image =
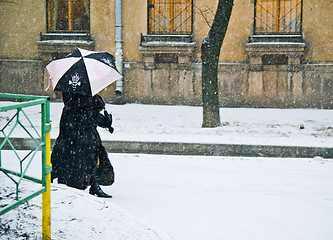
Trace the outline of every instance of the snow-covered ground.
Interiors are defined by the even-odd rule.
[[[160,240],[279,240],[293,240],[297,239],[308,240],[331,240],[333,235],[333,160],[320,158],[304,159],[250,158],[192,156],[174,156],[123,154],[109,154],[117,175],[114,186],[104,187],[105,192],[113,195],[113,199],[102,199],[89,195],[88,190],[78,190],[56,183],[52,183],[52,239],[69,239]],[[41,196],[1,216],[0,221],[0,239],[33,239],[41,239]],[[0,188],[1,196],[0,203],[6,201],[3,192],[7,197],[12,183],[0,172]],[[34,173],[39,168],[33,165]],[[26,184],[26,188],[34,184]]]
[[[333,110],[321,109],[269,109],[237,108],[220,108],[221,123],[221,127],[210,129],[202,128],[202,107],[186,106],[172,106],[150,105],[135,104],[115,105],[107,104],[107,110],[113,114],[115,132],[111,135],[108,131],[101,129],[100,133],[103,140],[147,141],[168,142],[213,143],[242,144],[253,144],[295,146],[333,147]],[[59,103],[51,103],[51,117],[52,125],[51,138],[56,138],[58,135],[59,120],[61,115],[63,104]],[[9,111],[0,113],[0,126],[3,126],[9,118],[13,115],[13,111]],[[31,118],[40,118],[40,106],[27,108]],[[24,137],[28,136],[19,131],[14,132],[12,136]],[[8,105],[8,102],[0,102],[0,106]],[[300,129],[300,124],[304,124],[304,129]],[[38,125],[40,121],[35,121]]]
[[[109,153],[110,158],[115,169],[116,181],[113,186],[103,187],[106,192],[113,195],[113,199],[102,199],[89,195],[88,189],[84,191],[70,188],[56,183],[52,183],[52,239],[78,239],[153,240],[157,239],[192,240],[262,240],[273,239],[331,240],[333,235],[333,159],[323,159],[319,157],[311,159],[248,158],[193,156],[171,156]],[[267,109],[221,108],[221,127],[210,129],[201,129],[202,117],[202,108],[185,106],[164,106],[133,104],[118,105],[107,104],[107,110],[113,114],[115,133],[111,134],[100,128],[100,134],[104,140],[158,141],[185,142],[286,145],[329,147],[333,147],[333,110],[311,109]],[[41,195],[0,217],[0,239],[41,239]],[[0,207],[13,200],[13,183],[0,172]],[[59,120],[63,103],[51,103],[52,138],[57,138]],[[25,111],[35,125],[40,125],[40,107],[30,107]],[[1,162],[11,168],[18,167],[13,162],[14,157],[7,151],[2,151]],[[4,126],[14,111],[0,112],[0,127]],[[22,187],[23,195],[37,186],[29,182],[23,182]],[[29,174],[39,176],[40,165],[32,162]],[[27,137],[19,127],[14,131],[12,136]],[[7,102],[0,102],[0,106],[7,105]],[[304,124],[304,129],[299,128],[300,124]]]

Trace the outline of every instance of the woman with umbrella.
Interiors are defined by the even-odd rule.
[[[97,93],[104,88],[121,77],[114,64],[114,59],[111,54],[104,52],[94,52],[81,49],[76,49],[73,53],[62,59],[56,60],[50,63],[47,67],[55,91],[62,91],[64,106],[60,122],[60,131],[55,143],[51,156],[52,168],[52,180],[58,177],[58,183],[62,183],[80,189],[84,189],[89,185],[91,185],[89,193],[101,197],[111,198],[111,196],[103,192],[99,185],[111,185],[114,181],[114,175],[113,168],[108,158],[107,152],[102,144],[97,130],[97,126],[109,129],[110,133],[113,133],[112,122],[112,115],[105,110],[105,104],[103,100]],[[104,109],[104,114],[99,113]]]

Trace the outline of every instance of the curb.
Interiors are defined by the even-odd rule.
[[[104,141],[103,144],[108,152],[127,153],[163,154],[168,155],[192,155],[215,156],[263,157],[302,158],[312,158],[318,156],[325,158],[333,158],[333,148],[310,147],[292,146],[282,146],[260,145],[225,144],[211,144],[189,143],[156,142],[136,142],[114,141]]]
[[[213,144],[191,143],[165,142],[152,142],[130,141],[103,141],[104,146],[109,153],[125,153],[148,154],[177,155],[192,155],[215,156],[227,156],[250,157],[270,157],[293,158],[312,158],[318,156],[325,158],[333,158],[333,148],[317,147],[295,146],[260,145],[228,144]],[[11,138],[10,140],[16,150],[30,150],[36,147],[35,143],[32,139],[22,138]],[[6,150],[11,149],[9,145],[5,144],[6,145],[2,148]],[[51,145],[53,146],[55,139],[51,139]],[[0,140],[3,141],[3,137]]]

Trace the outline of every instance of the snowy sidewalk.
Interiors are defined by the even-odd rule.
[[[333,159],[242,158],[228,157],[149,155],[139,154],[113,154],[108,154],[116,171],[116,183],[111,186],[103,186],[103,190],[113,195],[113,199],[102,199],[89,195],[88,190],[74,189],[61,184],[53,183],[51,188],[52,204],[52,239],[61,240],[81,239],[86,240],[96,239],[107,240],[265,240],[331,240],[333,235],[332,223],[333,219]],[[0,240],[8,240],[41,239],[41,197],[38,197],[0,217]],[[9,183],[4,174],[0,173],[0,196],[9,196]],[[32,170],[37,171],[36,164]]]
[[[177,154],[186,148],[198,149],[202,146],[208,148],[213,148],[210,155],[226,152],[230,156],[237,156],[237,151],[243,150],[261,156],[271,151],[286,150],[289,157],[294,157],[292,152],[307,151],[314,152],[319,149],[319,153],[325,151],[327,156],[332,156],[333,136],[333,110],[313,109],[265,109],[243,108],[220,108],[221,127],[209,129],[201,127],[202,123],[202,107],[188,106],[175,106],[153,105],[133,104],[117,105],[107,104],[107,110],[113,114],[115,132],[111,135],[107,130],[100,129],[100,133],[104,143],[116,152],[134,152],[130,149],[136,149],[140,150],[157,148],[157,151],[151,153],[170,153],[174,147]],[[51,107],[51,117],[52,125],[51,138],[55,139],[58,135],[60,118],[63,104],[59,102],[52,102]],[[1,113],[0,126],[4,124],[10,113]],[[32,107],[28,113],[39,116],[39,107]],[[18,133],[14,136],[22,138],[22,134]],[[304,124],[304,129],[300,129],[300,124]],[[0,101],[0,105],[9,104]],[[267,146],[277,146],[272,149]],[[276,156],[283,156],[279,152]]]
[[[162,231],[156,228],[152,229],[149,224],[113,203],[113,199],[105,199],[96,197],[89,194],[87,189],[84,191],[69,187],[62,184],[52,183],[51,190],[51,229],[52,239],[57,240],[83,239],[86,240],[94,239],[135,240],[169,240],[168,236]],[[6,213],[0,217],[0,240],[7,240],[42,239],[42,196],[40,195]],[[4,174],[0,170],[0,207],[15,203],[15,184]],[[30,181],[23,180],[20,186],[20,198],[27,196],[35,191],[39,190],[41,186]],[[10,169],[15,170],[15,157],[11,151],[2,151],[3,165]],[[28,171],[29,175],[40,178],[41,168],[40,161],[33,161]],[[41,157],[41,153],[37,153],[37,160]],[[26,154],[28,153],[20,150],[19,154]]]
[[[307,109],[267,109],[221,108],[221,127],[210,129],[201,129],[202,117],[202,107],[145,105],[137,104],[115,105],[107,104],[107,110],[113,114],[115,133],[111,134],[105,130],[99,129],[104,145],[108,146],[109,155],[116,172],[116,184],[102,188],[108,193],[112,194],[114,198],[107,200],[97,199],[89,195],[87,191],[72,189],[57,183],[52,183],[52,232],[54,239],[73,239],[76,235],[81,239],[159,240],[163,239],[186,240],[198,239],[209,240],[251,240],[282,239],[286,240],[301,239],[310,240],[314,239],[329,240],[332,235],[332,182],[333,110]],[[162,147],[166,145],[184,147],[193,146],[199,148],[203,146],[230,146],[235,150],[237,146],[253,148],[260,146],[270,148],[274,146],[279,149],[328,149],[330,156],[323,158],[256,158],[209,156],[179,156],[132,154],[119,154],[114,151],[116,144],[120,144],[132,143],[139,151],[150,144]],[[26,236],[39,238],[41,218],[40,197],[4,215],[0,220],[0,226],[8,230],[8,239],[22,239]],[[52,139],[57,138],[60,120],[63,103],[51,103]],[[40,107],[31,107],[25,110],[33,124],[40,125]],[[26,144],[27,135],[19,128],[14,131],[12,136],[18,138],[20,146]],[[0,113],[0,126],[3,127],[13,115],[14,110]],[[299,128],[300,124],[304,124],[304,129]],[[0,102],[0,106],[8,103]]]

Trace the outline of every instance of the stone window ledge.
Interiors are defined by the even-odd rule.
[[[157,63],[176,63],[180,69],[187,69],[191,67],[191,57],[194,50],[195,44],[192,40],[191,35],[148,35],[146,36],[141,36],[141,41],[139,49],[141,54],[143,57],[144,65],[146,69],[154,69]]]
[[[263,65],[270,56],[274,59],[286,59],[286,61],[282,61],[282,65],[286,63],[289,65],[297,65],[301,64],[301,61],[305,51],[306,45],[303,41],[300,35],[254,35],[249,38],[249,42],[245,44],[245,50],[248,56],[250,61],[250,65]],[[277,61],[276,63],[278,66],[279,64]]]
[[[43,34],[41,33],[40,37],[40,41],[37,41],[38,50],[45,65],[54,59],[63,57],[75,50],[77,48],[83,48],[89,50],[94,50],[95,42],[91,38],[90,34],[86,33],[49,33]]]

